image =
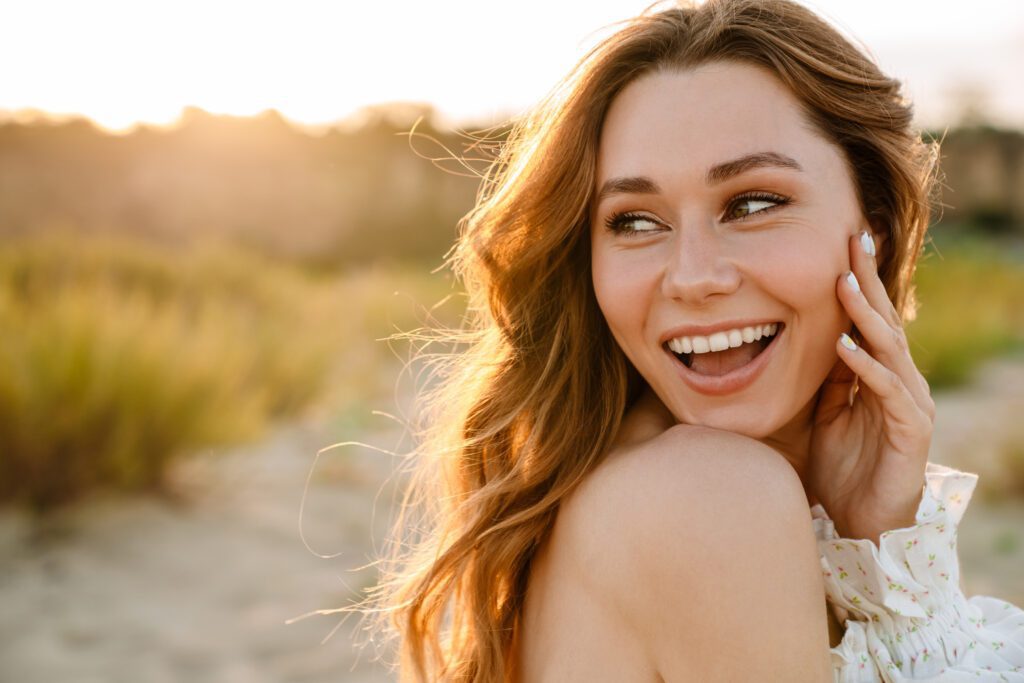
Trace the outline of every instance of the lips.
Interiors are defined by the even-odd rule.
[[[740,366],[731,368],[721,374],[709,374],[705,372],[698,372],[693,366],[692,357],[686,362],[683,357],[692,354],[677,354],[668,349],[667,344],[663,347],[666,353],[671,357],[672,361],[684,382],[697,392],[709,395],[722,395],[738,391],[753,383],[774,356],[774,351],[784,336],[785,326],[780,325],[777,333],[768,340],[766,345],[762,347],[756,342],[759,347],[756,354]],[[713,365],[716,361],[710,360],[711,356],[733,352],[740,352],[740,347],[726,351],[700,354],[709,358],[700,360],[700,366],[703,370],[713,372],[713,368],[722,367],[721,363],[722,359],[716,359],[719,365]]]

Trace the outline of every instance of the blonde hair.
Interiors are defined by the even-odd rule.
[[[402,680],[500,682],[512,678],[515,640],[534,552],[550,532],[561,502],[602,459],[642,381],[613,340],[598,307],[591,283],[588,209],[594,189],[596,156],[602,122],[612,98],[638,76],[660,69],[685,69],[714,60],[733,60],[766,68],[793,92],[811,123],[844,153],[867,220],[888,238],[880,259],[880,274],[898,314],[909,318],[916,309],[910,282],[929,219],[934,152],[911,128],[912,115],[898,85],[834,29],[800,5],[783,0],[711,0],[705,4],[647,11],[598,44],[533,112],[517,122],[485,178],[475,207],[462,221],[449,264],[469,294],[469,317],[459,341],[469,342],[468,350],[448,357],[439,386],[421,398],[425,425],[419,437],[417,474],[406,492],[389,563],[371,599],[401,643]]]

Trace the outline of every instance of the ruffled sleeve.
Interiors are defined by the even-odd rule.
[[[832,521],[819,504],[811,509],[829,605],[847,628],[840,644],[831,651],[835,681],[991,681],[1024,683],[1024,611],[1004,601],[979,595],[968,600],[961,591],[956,531],[977,482],[977,475],[930,463],[926,470],[926,483],[913,526],[882,533],[877,546],[872,541],[838,538]]]

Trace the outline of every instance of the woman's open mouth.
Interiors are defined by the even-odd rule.
[[[722,394],[737,390],[752,382],[766,364],[776,341],[785,329],[784,323],[777,322],[719,332],[706,337],[696,336],[671,339],[663,345],[665,350],[675,358],[684,380],[699,392],[711,394]]]

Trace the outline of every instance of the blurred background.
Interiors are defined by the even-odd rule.
[[[388,335],[460,320],[462,297],[442,263],[460,218],[472,205],[487,150],[471,147],[480,132],[499,143],[509,121],[542,96],[614,22],[636,14],[648,3],[623,0],[581,3],[399,2],[4,2],[0,33],[0,377],[0,681],[391,681],[355,618],[302,614],[346,605],[374,581],[373,560],[391,513],[399,460],[368,446],[346,445],[315,456],[331,443],[356,441],[399,454],[410,447],[402,432],[419,368],[409,362],[413,347]],[[943,204],[917,275],[920,315],[909,329],[915,359],[933,387],[939,411],[932,459],[982,474],[960,534],[967,589],[1024,605],[1024,287],[1024,6],[1011,0],[807,3],[864,44],[887,71],[904,81],[926,136],[942,140]]]

